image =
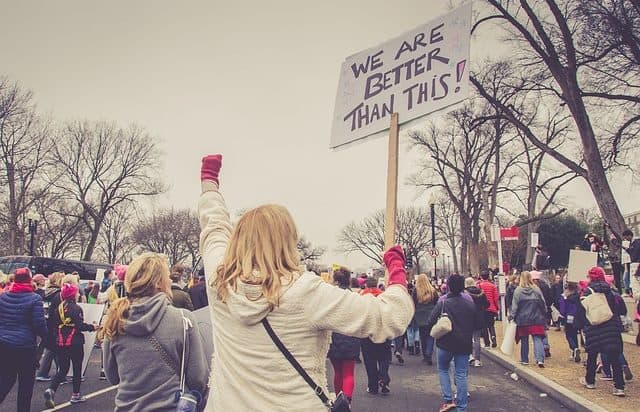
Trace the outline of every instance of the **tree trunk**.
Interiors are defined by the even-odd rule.
[[[471,238],[470,233],[471,231],[469,219],[464,214],[460,214],[461,243],[460,258],[460,274],[467,274],[469,269],[469,259],[468,261],[469,253],[469,239]]]
[[[88,243],[84,252],[83,261],[91,261],[93,253],[94,253],[97,241],[101,228],[102,224],[102,220],[94,220],[95,224],[94,223],[94,228],[90,231],[91,235]]]

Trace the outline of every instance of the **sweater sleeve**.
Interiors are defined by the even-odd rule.
[[[94,331],[95,327],[91,324],[88,324],[84,322],[83,314],[82,309],[78,305],[71,313],[72,320],[76,327],[79,331]]]
[[[414,306],[411,298],[403,286],[389,286],[385,292],[375,297],[371,294],[361,295],[344,290],[323,281],[315,275],[303,305],[306,316],[317,329],[336,331],[345,335],[362,338],[369,337],[373,342],[380,343],[403,334],[414,315]]]
[[[228,211],[222,194],[215,188],[210,188],[202,193],[198,206],[199,220],[201,230],[199,247],[203,258],[204,264],[205,274],[207,281],[207,290],[216,276],[216,269],[222,262],[231,234],[232,228]]]
[[[111,351],[111,343],[109,339],[105,337],[102,343],[102,348],[103,366],[105,374],[108,380],[112,385],[116,385],[120,383],[119,375],[118,370],[118,366],[116,360]]]
[[[39,336],[43,338],[47,336],[47,327],[46,320],[44,314],[44,309],[43,305],[42,298],[36,295],[37,299],[34,300],[34,304],[32,310],[32,327],[34,332]]]

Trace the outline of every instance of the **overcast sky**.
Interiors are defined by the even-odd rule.
[[[337,234],[344,225],[385,206],[387,139],[379,138],[335,152],[328,149],[340,65],[346,57],[406,31],[447,11],[448,1],[426,0],[224,1],[113,1],[105,2],[0,0],[0,24],[3,40],[0,44],[0,73],[32,90],[41,112],[50,113],[58,122],[73,119],[114,120],[123,125],[136,121],[158,138],[165,155],[165,180],[172,188],[158,200],[160,204],[195,208],[199,192],[200,157],[208,153],[223,153],[222,189],[232,211],[269,202],[288,206],[303,234],[314,243],[330,248],[322,261],[360,266],[367,260],[357,255],[345,257],[334,251]],[[417,197],[415,189],[401,183],[415,168],[416,154],[401,147],[399,205],[425,205],[427,196]],[[623,214],[640,208],[631,201],[640,198],[640,191],[626,179],[613,183]],[[592,196],[584,184],[575,184],[567,194],[576,207],[593,207]],[[476,39],[472,44],[472,58],[500,47]]]

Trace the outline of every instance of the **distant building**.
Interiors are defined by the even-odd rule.
[[[639,236],[640,234],[640,210],[639,210],[632,213],[624,215],[624,219],[627,226],[634,234],[635,236]]]

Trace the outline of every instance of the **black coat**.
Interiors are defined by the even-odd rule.
[[[46,288],[44,300],[48,304],[48,308],[46,312],[48,334],[43,339],[43,346],[50,350],[55,351],[57,347],[55,339],[58,331],[56,320],[56,315],[61,298],[60,297],[60,287],[51,287],[47,289]]]
[[[559,308],[559,302],[561,297],[563,293],[563,287],[562,283],[554,283],[551,287],[551,292],[553,300],[553,306],[555,306],[558,310]]]
[[[199,283],[194,286],[189,290],[189,294],[193,305],[194,311],[204,307],[208,306],[208,299],[206,291],[206,285],[204,281],[200,281]]]
[[[189,294],[176,285],[171,285],[172,299],[172,303],[174,307],[182,309],[186,309],[190,311],[194,311],[194,307]]]
[[[332,341],[327,356],[328,358],[338,360],[354,360],[359,357],[361,343],[361,339],[334,332],[332,334]],[[349,288],[343,287],[341,289],[347,289]]]
[[[623,343],[621,335],[623,329],[620,317],[623,311],[619,304],[617,305],[613,294],[608,284],[602,281],[597,281],[589,283],[589,288],[598,293],[604,293],[613,314],[611,319],[599,325],[591,325],[587,319],[584,307],[581,303],[577,305],[576,318],[576,329],[584,329],[585,337],[585,346],[588,353],[616,352],[621,353],[623,349]],[[591,292],[588,288],[584,290],[583,297],[590,296]]]
[[[415,311],[414,318],[415,322],[418,327],[426,327],[432,311],[436,304],[438,299],[437,293],[432,300],[427,302],[422,303],[418,302],[417,295],[414,289],[412,296],[414,301]]]
[[[442,311],[444,304],[444,313],[446,313],[452,322],[452,331],[435,342],[437,347],[455,354],[471,354],[472,350],[472,339],[473,331],[479,329],[477,311],[474,303],[460,294],[453,294],[449,293],[443,300],[439,301],[433,310],[427,326],[432,327],[436,323]]]
[[[505,301],[506,309],[511,310],[513,295],[517,286],[513,283],[511,283],[507,288],[505,296]]]
[[[466,291],[472,298],[476,307],[476,324],[477,330],[481,330],[487,327],[485,320],[487,318],[483,314],[489,306],[488,300],[486,296],[482,290],[474,286],[471,287],[467,288],[466,287]]]
[[[91,331],[95,330],[94,325],[84,323],[83,312],[79,305],[74,300],[68,300],[58,305],[53,317],[56,326],[54,332],[56,336],[56,343],[60,346],[70,346],[83,345],[85,341],[84,338],[83,331]],[[73,326],[60,326],[62,322],[59,311],[60,309],[60,305],[63,305],[64,311],[64,316],[71,319]],[[60,345],[60,341],[66,341],[70,336],[70,345]]]

